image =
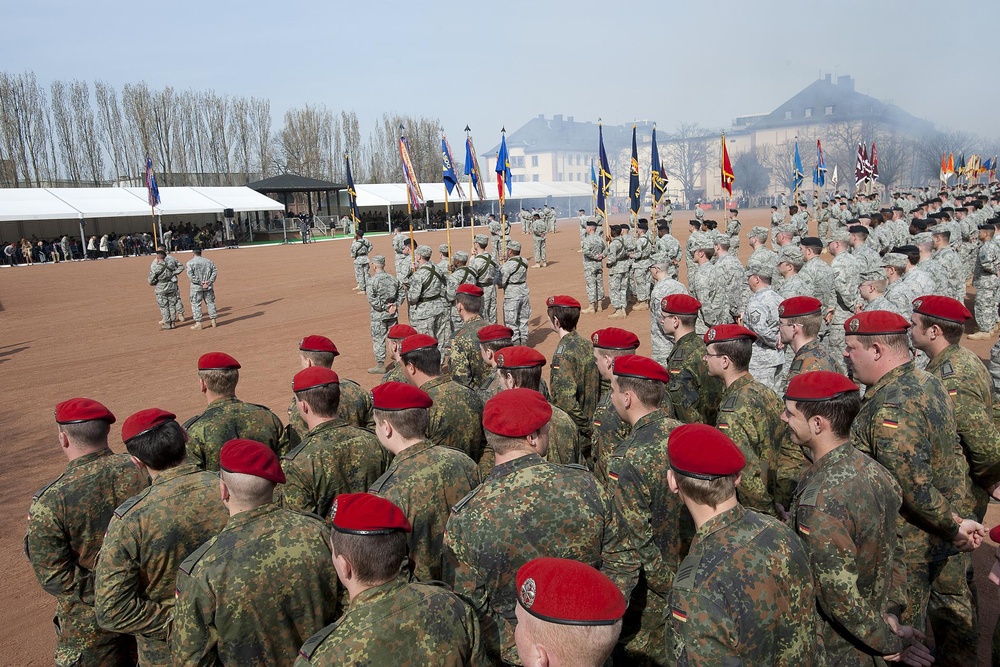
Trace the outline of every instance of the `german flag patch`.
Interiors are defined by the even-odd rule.
[[[882,423],[883,426],[888,428],[897,429],[898,427],[898,421],[886,419],[884,419]]]
[[[811,534],[811,528],[804,524],[800,523],[798,525],[799,530],[805,535],[807,535],[807,536]]]
[[[728,430],[729,426],[729,424],[725,422],[720,422],[716,427],[720,430]]]
[[[956,396],[958,393],[957,389],[949,389],[948,391],[948,395],[951,396]]]
[[[687,614],[684,612],[676,608],[672,608],[672,617],[676,620],[683,623],[687,623]]]
[[[619,477],[618,473],[609,471],[609,478],[613,480],[617,481]]]

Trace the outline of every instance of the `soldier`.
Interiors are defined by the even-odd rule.
[[[333,501],[339,494],[364,492],[385,471],[388,461],[376,438],[370,431],[353,426],[339,417],[341,394],[340,378],[333,370],[319,366],[310,366],[294,375],[292,385],[298,412],[308,429],[302,436],[301,443],[282,457],[282,467],[287,478],[281,498],[282,507],[310,513],[327,518]]]
[[[728,210],[731,217],[727,216],[725,233],[730,239],[730,247],[734,253],[738,252],[740,245],[741,223],[738,219],[739,210],[734,207]]]
[[[220,532],[228,521],[228,512],[219,499],[218,477],[188,462],[185,447],[186,435],[171,413],[155,407],[137,412],[124,421],[122,428],[122,439],[136,467],[152,479],[152,485],[126,501],[116,509],[107,530],[98,560],[95,579],[95,606],[99,625],[110,631],[135,635],[138,646],[139,664],[143,666],[168,665],[171,659],[167,640],[175,597],[177,569],[189,554]]]
[[[165,251],[157,249],[156,256],[151,265],[147,283],[153,286],[157,304],[160,310],[162,329],[167,330],[174,328],[175,314],[175,301],[179,301],[178,289],[173,272],[165,261],[167,256]],[[184,313],[180,313],[178,321],[182,321]]]
[[[746,460],[739,448],[723,433],[705,424],[689,424],[674,429],[669,436],[667,481],[671,492],[678,494],[692,516],[697,530],[688,553],[677,570],[667,602],[667,661],[699,665],[745,664],[750,665],[822,665],[817,639],[814,592],[807,555],[792,531],[775,519],[746,509],[737,501],[737,489]]]
[[[828,664],[871,664],[873,655],[910,664],[929,664],[934,661],[927,649],[917,641],[905,642],[901,636],[924,637],[918,630],[898,627],[899,592],[891,590],[894,552],[898,555],[896,526],[901,502],[900,489],[888,471],[848,443],[850,425],[860,406],[859,388],[838,372],[814,371],[796,376],[789,384],[782,419],[786,422],[793,442],[809,450],[811,463],[803,475],[790,510],[789,521],[809,555],[820,614],[819,633]]]
[[[438,245],[438,251],[441,258],[436,266],[441,273],[446,276],[450,276],[453,269],[450,257],[450,246],[446,243]]]
[[[749,298],[746,273],[735,254],[729,252],[730,237],[717,233],[714,240],[713,255],[713,271],[715,282],[713,297],[718,299],[721,318],[713,323],[724,323],[735,322],[742,313]]]
[[[670,268],[672,261],[664,254],[656,254],[651,258],[650,273],[653,284],[651,291],[650,302],[654,305],[650,312],[650,321],[651,353],[652,358],[662,365],[666,366],[674,345],[674,340],[663,332],[660,322],[662,314],[659,306],[664,298],[673,294],[688,294],[685,286],[670,276]]]
[[[545,667],[549,665],[574,665],[578,667],[600,667],[608,662],[622,628],[622,618],[626,609],[626,599],[610,579],[592,567],[574,560],[555,558],[537,558],[519,568],[516,579],[517,596],[515,639],[519,656],[526,667]]]
[[[828,201],[821,202],[821,204],[816,216],[818,227],[818,236],[823,240],[829,239],[831,221],[832,217]]]
[[[394,234],[392,238],[392,245],[394,252],[395,271],[397,279],[402,283],[403,277],[408,274],[405,265],[412,262],[410,252],[412,252],[411,239],[406,236],[402,231],[402,227],[397,225],[394,229]],[[409,253],[406,249],[407,246],[411,249]]]
[[[584,274],[589,306],[580,312],[591,314],[603,309],[604,291],[604,268],[603,261],[607,255],[607,247],[602,236],[596,233],[597,223],[595,219],[589,219],[586,224],[586,233],[582,241]]]
[[[276,453],[280,452],[284,428],[277,416],[265,406],[243,402],[235,396],[241,366],[236,359],[226,353],[212,352],[199,356],[198,365],[199,389],[206,399],[207,407],[205,411],[187,420],[183,426],[188,435],[187,448],[189,460],[204,470],[215,471],[219,470],[219,452],[226,441],[238,436],[250,436],[266,444]]]
[[[770,389],[778,391],[782,382],[781,373],[785,356],[784,350],[779,349],[779,308],[782,298],[771,286],[771,269],[764,265],[755,265],[748,268],[746,282],[752,294],[738,321],[757,336],[753,343],[751,357],[748,370],[753,378]]]
[[[542,460],[548,449],[550,406],[541,394],[527,389],[509,389],[492,398],[486,405],[482,423],[496,457],[496,465],[486,481],[453,508],[444,539],[449,561],[455,565],[453,589],[476,609],[480,616],[484,644],[491,659],[519,663],[514,642],[516,583],[517,568],[534,558],[544,556],[569,558],[600,567],[618,584],[626,576],[615,559],[621,552],[618,531],[608,498],[590,473],[578,466],[562,466]]]
[[[600,398],[600,378],[593,356],[593,347],[589,340],[582,337],[576,330],[580,313],[580,303],[575,299],[566,295],[548,296],[546,314],[549,323],[559,337],[559,342],[553,354],[550,375],[552,403],[570,414],[577,426],[583,443],[590,440],[593,416]]]
[[[771,267],[773,275],[777,276],[777,253],[766,246],[767,236],[767,229],[759,226],[753,226],[747,235],[749,244],[752,250],[751,254],[747,261],[748,268],[752,265],[762,265]]]
[[[387,333],[398,321],[398,310],[405,296],[396,278],[385,271],[386,258],[382,255],[372,255],[369,263],[374,271],[367,283],[366,294],[370,308],[370,329],[376,365],[368,370],[368,374],[381,374],[385,372]]]
[[[887,285],[884,296],[890,302],[894,304],[894,310],[908,318],[912,313],[912,301],[919,296],[913,285],[903,281],[907,260],[905,256],[899,253],[889,252],[883,257],[882,264],[887,281]]]
[[[695,322],[702,304],[690,295],[679,294],[666,297],[661,301],[661,326],[665,334],[674,338],[675,345],[666,366],[671,378],[666,390],[675,414],[680,421],[687,423],[715,423],[721,395],[724,387],[721,380],[709,375],[704,357],[705,347],[702,338],[695,332]]]
[[[161,250],[167,253],[164,260],[172,275],[172,281],[177,288],[174,293],[169,295],[170,306],[173,313],[174,324],[184,322],[184,306],[179,294],[178,276],[185,272],[184,265],[168,253],[164,245],[159,245],[156,250]]]
[[[649,304],[651,285],[649,270],[652,261],[651,258],[653,247],[648,235],[648,221],[641,218],[638,222],[638,232],[635,242],[635,252],[632,264],[633,268],[633,281],[635,285],[635,291],[637,302],[633,307],[633,311],[640,310],[649,310]]]
[[[475,275],[468,266],[469,255],[464,251],[456,251],[453,256],[455,269],[449,274],[446,293],[447,299],[452,305],[450,313],[451,323],[453,332],[457,332],[462,326],[463,320],[457,309],[456,295],[459,287],[464,284],[476,285]]]
[[[92,399],[76,398],[57,404],[55,412],[60,447],[68,462],[62,475],[35,494],[31,502],[24,545],[25,553],[43,590],[56,598],[56,646],[54,663],[60,667],[75,665],[118,665],[135,664],[136,647],[134,638],[105,631],[99,628],[94,606],[94,572],[107,528],[116,507],[149,484],[125,455],[114,454],[108,445],[108,435],[116,417],[104,406]]]
[[[859,292],[861,279],[860,266],[857,260],[850,252],[849,235],[845,230],[837,229],[832,232],[831,239],[828,243],[828,249],[834,257],[830,265],[834,275],[834,307],[830,322],[826,346],[836,364],[836,370],[843,371],[842,356],[844,345],[844,336],[843,323],[856,312],[861,303]]]
[[[298,649],[307,639],[337,617],[337,588],[328,535],[320,518],[291,511],[273,502],[275,486],[286,481],[277,457],[264,443],[242,439],[227,441],[220,454],[219,492],[231,518],[220,534],[197,549],[181,565],[177,580],[177,597],[170,645],[175,665],[292,665]]]
[[[474,284],[464,283],[457,286],[455,302],[462,324],[457,328],[445,351],[446,364],[454,381],[472,389],[478,389],[486,379],[490,371],[480,354],[477,334],[487,323],[480,315],[482,304],[483,290]]]
[[[392,360],[381,379],[381,383],[392,381],[406,382],[406,380],[402,370],[399,352],[402,340],[417,333],[411,326],[404,324],[397,324],[390,328],[387,334],[389,356]]]
[[[557,214],[554,206],[550,207],[546,206],[545,213],[545,219],[547,226],[548,231],[552,233],[556,233]]]
[[[591,438],[585,451],[585,459],[600,484],[612,495],[617,477],[617,471],[611,471],[611,458],[619,444],[629,435],[629,424],[619,416],[612,402],[612,391],[607,391],[601,398],[593,416]],[[602,381],[610,385],[613,379],[613,370],[615,359],[620,356],[633,355],[640,344],[638,337],[632,332],[618,328],[610,327],[593,332],[591,339],[595,362]]]
[[[921,232],[913,236],[913,244],[917,247],[920,258],[917,267],[929,276],[935,287],[931,293],[942,293],[949,289],[947,273],[943,265],[933,257],[933,235],[929,232]]]
[[[859,293],[864,304],[858,312],[867,312],[877,310],[882,310],[894,312],[901,315],[907,310],[894,302],[888,300],[885,295],[888,282],[884,277],[880,279],[870,280],[863,280],[859,287]]]
[[[698,319],[696,325],[696,331],[701,334],[714,324],[725,321],[728,314],[728,295],[721,290],[716,288],[715,266],[711,262],[714,252],[715,245],[708,235],[704,235],[698,240],[694,250],[694,259],[696,270],[688,273],[688,286],[692,296],[701,302],[702,308],[698,313]]]
[[[933,259],[941,264],[949,278],[948,286],[941,286],[941,294],[964,302],[966,294],[966,281],[961,259],[950,245],[951,231],[951,225],[938,225],[930,229],[932,235],[934,250]]]
[[[689,220],[689,234],[685,248],[685,263],[687,271],[687,280],[689,287],[693,284],[694,278],[694,274],[698,269],[700,265],[695,261],[695,247],[703,247],[706,236],[701,230],[701,223],[699,219]]]
[[[446,524],[451,508],[480,484],[480,474],[475,462],[463,453],[449,447],[438,447],[424,437],[429,424],[429,408],[434,404],[429,395],[421,389],[405,383],[391,382],[376,386],[372,391],[376,414],[376,437],[393,458],[388,470],[372,484],[368,491],[396,504],[407,518],[413,529],[408,538],[408,571],[418,582],[442,581],[445,577],[443,538]]]
[[[789,219],[789,223],[795,230],[792,241],[795,244],[799,244],[803,238],[807,237],[808,231],[809,213],[805,210],[800,211],[798,205],[792,205],[788,207]]]
[[[367,285],[369,274],[369,254],[373,248],[371,242],[364,238],[364,231],[360,228],[355,230],[354,235],[354,240],[350,247],[350,256],[352,257],[357,285],[354,290],[360,292],[367,292]]]
[[[664,219],[659,219],[656,224],[656,228],[657,238],[654,245],[654,254],[662,254],[668,259],[669,263],[667,269],[667,273],[670,278],[677,280],[679,274],[678,270],[683,251],[679,242],[670,232],[669,222]],[[656,300],[653,300],[651,309],[655,311]]]
[[[902,245],[894,248],[891,252],[902,254],[907,260],[907,264],[904,270],[903,282],[911,286],[913,291],[920,295],[937,293],[937,286],[935,282],[927,272],[917,266],[920,261],[920,249],[914,245]]]
[[[827,347],[819,343],[818,337],[822,315],[822,302],[810,296],[797,296],[782,301],[779,305],[779,330],[782,346],[792,352],[792,358],[781,391],[796,376],[803,373],[815,371],[841,372],[840,364]]]
[[[349,494],[340,497],[332,521],[331,545],[337,577],[350,596],[351,604],[345,615],[307,640],[298,652],[295,665],[330,667],[352,664],[392,664],[403,658],[417,664],[441,664],[467,666],[486,664],[477,619],[473,610],[441,585],[408,582],[399,573],[407,557],[407,540],[412,538],[413,528],[402,510],[391,502],[370,494]]]
[[[613,312],[608,319],[624,319],[626,315],[628,280],[631,274],[631,262],[623,234],[623,229],[621,225],[612,225],[610,229],[611,239],[606,257],[606,263],[609,273],[609,290]]]
[[[981,244],[977,252],[973,274],[973,285],[976,289],[974,309],[975,321],[978,331],[970,335],[969,340],[988,340],[998,328],[998,296],[1000,296],[1000,245],[993,242],[996,229],[993,224],[985,223],[978,226],[978,237]]]
[[[777,254],[777,268],[782,278],[779,294],[784,298],[809,294],[811,289],[799,273],[804,263],[804,257],[800,247],[793,245],[787,245],[780,248]]]
[[[530,298],[530,291],[526,283],[528,266],[527,261],[520,257],[521,247],[520,242],[512,240],[507,244],[507,260],[499,269],[497,281],[497,288],[504,290],[504,299],[503,303],[504,323],[514,331],[514,344],[526,344],[528,339],[528,326],[531,313]]]
[[[809,289],[809,294],[820,300],[823,305],[824,318],[821,326],[820,339],[821,343],[826,344],[826,339],[836,303],[835,283],[836,279],[834,270],[825,262],[821,258],[823,243],[818,237],[804,237],[801,241],[801,249],[805,261],[799,275],[804,279]]]
[[[881,269],[881,257],[866,242],[870,229],[860,224],[854,224],[848,227],[849,237],[848,243],[851,248],[851,255],[857,262],[861,279],[870,279],[874,276],[879,276],[883,273]]]
[[[202,250],[199,246],[193,249],[194,256],[186,265],[186,270],[190,283],[190,298],[192,310],[192,317],[195,323],[190,329],[197,330],[202,329],[201,321],[202,317],[201,300],[205,301],[212,327],[217,328],[217,313],[215,301],[214,284],[217,278],[217,267],[212,261],[202,257]]]
[[[489,214],[487,220],[487,227],[490,234],[490,250],[492,257],[497,258],[501,257],[501,238],[502,232],[501,223],[497,221],[494,214]]]
[[[475,277],[475,284],[484,290],[482,315],[487,322],[497,324],[496,299],[496,281],[497,264],[486,248],[489,243],[489,238],[481,233],[474,236],[473,257],[470,261],[469,267]]]
[[[410,323],[419,332],[433,336],[445,344],[450,338],[450,320],[445,293],[446,293],[447,280],[430,261],[432,251],[429,246],[422,245],[417,248],[417,267],[407,293],[407,300],[410,306]]]

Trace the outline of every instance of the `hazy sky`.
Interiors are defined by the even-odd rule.
[[[481,151],[496,142],[502,124],[512,131],[540,112],[623,125],[634,118],[652,120],[668,132],[679,121],[695,121],[706,127],[728,126],[736,116],[770,111],[825,72],[853,75],[858,90],[894,104],[945,129],[964,129],[992,137],[1000,135],[994,121],[1000,96],[995,74],[996,44],[985,27],[998,25],[1000,4],[994,0],[952,5],[924,0],[797,2],[775,0],[695,2],[524,1],[492,2],[286,0],[279,2],[213,0],[160,2],[4,0],[0,25],[0,68],[15,72],[31,68],[45,85],[55,79],[106,80],[116,86],[145,79],[150,85],[269,97],[276,129],[286,108],[312,103],[357,111],[365,137],[384,111],[439,117],[450,137],[459,137],[469,123]]]

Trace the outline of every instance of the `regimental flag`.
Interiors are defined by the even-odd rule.
[[[939,177],[942,182],[946,182],[948,177],[947,168],[947,155],[942,153],[940,172],[940,177]]]
[[[145,163],[145,184],[147,189],[148,203],[152,208],[160,204],[160,196],[153,169],[153,165],[151,159],[147,156]]]
[[[735,177],[727,148],[724,133],[721,140],[721,185],[728,193],[732,198],[733,188]]]
[[[486,197],[477,156],[475,151],[471,135],[467,135],[466,148],[466,153],[464,169],[464,174],[470,177],[473,186],[480,201],[484,201]]]
[[[599,167],[598,182],[597,209],[607,218],[607,200],[610,196],[612,177],[610,171],[609,164],[603,140],[603,131],[602,126],[599,122]]]
[[[838,165],[835,165],[831,179],[831,182],[835,190],[836,189],[839,181],[838,170]]]
[[[817,166],[814,173],[814,184],[821,188],[825,186],[826,175],[827,169],[825,163],[825,158],[822,149],[820,140],[818,138],[817,143]]]
[[[464,198],[464,193],[461,187],[457,173],[454,168],[454,163],[450,146],[445,135],[442,132],[442,149],[443,171],[443,181],[449,195],[457,187],[459,197]]]
[[[629,193],[630,197],[630,209],[633,216],[637,216],[640,208],[640,187],[638,157],[637,151],[636,126],[634,122],[632,136],[632,147],[630,167]]]
[[[655,124],[652,130],[651,149],[651,193],[653,201],[653,207],[654,211],[658,207],[660,200],[664,197],[669,180],[667,174],[660,161],[656,137]]]
[[[966,162],[965,157],[963,152],[960,158],[959,164],[955,172],[960,179],[965,173],[966,166]]]
[[[400,154],[404,172],[404,177],[407,187],[409,205],[411,209],[419,208],[423,201],[423,197],[419,185],[412,163],[408,146],[408,142],[403,134],[403,126],[400,126],[400,137],[398,143]]]
[[[859,143],[856,159],[855,173],[856,183],[856,187],[859,186],[867,180],[867,156],[865,147],[863,143]]]
[[[801,186],[804,180],[804,171],[798,146],[797,139],[795,143],[793,167],[793,190],[798,190]]]
[[[505,129],[502,129],[501,145],[497,157],[497,161],[495,169],[497,176],[497,180],[500,208],[503,209],[505,198],[505,185],[507,194],[511,194],[511,187],[512,177],[510,167],[510,161],[505,139]]]
[[[946,173],[946,177],[949,177],[955,174],[954,157],[953,153],[950,153],[948,161],[948,167]]]
[[[349,201],[351,212],[351,217],[354,223],[360,223],[360,217],[357,202],[357,194],[350,164],[349,153],[344,153],[345,164],[345,168],[347,184],[347,189],[349,196]]]
[[[877,182],[879,180],[878,159],[876,144],[874,140],[873,140],[870,157],[869,176],[873,183]]]
[[[969,178],[977,178],[981,172],[981,157],[977,154],[971,154],[966,167],[966,173]]]
[[[591,183],[594,194],[596,197],[598,190],[598,182],[597,178],[593,159],[591,159]]]
[[[990,182],[995,178],[997,169],[998,158],[995,154],[995,156],[987,161],[984,165],[984,169],[988,172],[988,182]]]

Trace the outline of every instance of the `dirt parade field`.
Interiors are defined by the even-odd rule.
[[[196,373],[196,358],[208,351],[226,351],[243,364],[237,397],[268,406],[285,421],[292,377],[298,370],[298,341],[309,333],[329,336],[341,350],[333,369],[370,389],[380,378],[365,372],[374,362],[369,333],[369,309],[365,297],[354,292],[354,273],[348,250],[350,240],[211,251],[204,254],[218,265],[219,328],[191,331],[187,276],[180,276],[187,321],[175,330],[161,332],[152,288],[146,284],[151,256],[9,268],[0,271],[0,369],[2,373],[3,483],[0,492],[0,568],[4,572],[3,603],[0,607],[0,665],[45,665],[52,664],[54,599],[40,589],[22,549],[31,495],[60,474],[66,462],[57,445],[53,409],[57,402],[76,396],[92,397],[106,404],[119,418],[110,435],[113,450],[124,451],[120,436],[121,422],[134,411],[155,406],[174,411],[182,422],[205,408]],[[546,296],[567,293],[585,303],[578,219],[563,219],[548,240],[548,268],[528,270],[532,312],[529,343],[550,359],[558,341],[555,332],[544,323]],[[986,579],[995,547],[988,539],[975,555],[981,625],[980,664],[990,665],[989,647],[998,608],[998,590]],[[649,312],[633,312],[624,320],[607,320],[608,311],[582,316],[578,330],[585,335],[609,325],[632,329],[642,341],[638,353],[649,354]],[[739,254],[744,263],[750,252],[744,235],[754,224],[769,226],[769,210],[753,210],[741,215],[743,234]],[[390,272],[393,256],[389,235],[371,235],[375,254],[385,254]],[[675,212],[673,232],[683,244],[687,237],[689,212]],[[469,228],[451,231],[452,248],[470,250],[472,242]],[[416,233],[416,242],[436,248],[447,239],[444,231]],[[523,255],[530,259],[532,243],[515,222],[511,237],[524,243]],[[992,341],[964,342],[982,358],[987,358]],[[1000,522],[1000,511],[992,504],[986,521],[987,529]],[[722,213],[707,213],[723,228]],[[192,254],[179,253],[176,259],[186,263]]]

